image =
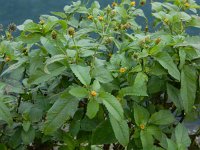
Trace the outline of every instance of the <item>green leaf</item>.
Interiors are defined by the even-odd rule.
[[[112,95],[109,93],[105,92],[101,92],[98,97],[98,99],[102,100],[103,103],[109,112],[115,119],[119,121],[124,119],[124,112],[122,107],[118,100]]]
[[[128,145],[129,141],[129,128],[127,123],[126,120],[123,120],[119,121],[115,119],[111,114],[110,116],[110,120],[115,136],[119,142],[119,143],[123,145],[124,147]]]
[[[182,100],[180,94],[180,90],[169,84],[167,84],[167,92],[169,100],[173,102],[177,108],[182,109],[183,104],[182,106]]]
[[[172,140],[167,138],[167,150],[177,150],[177,146],[175,142]]]
[[[160,141],[162,137],[162,132],[160,128],[157,126],[152,125],[145,127],[147,128],[146,131],[158,140]]]
[[[83,98],[87,97],[89,93],[88,93],[87,89],[84,88],[80,86],[76,87],[72,87],[69,92],[70,94],[78,98]]]
[[[24,144],[29,145],[27,144],[33,143],[35,136],[35,129],[32,127],[30,128],[29,129],[27,132],[23,130],[22,129],[21,136],[22,140]]]
[[[95,145],[107,144],[114,143],[117,141],[114,134],[112,127],[109,120],[106,120],[104,121],[98,125],[92,133],[92,144]]]
[[[40,70],[38,70],[31,76],[30,77],[28,80],[28,83],[31,84],[38,84],[43,83],[50,80],[52,78],[59,75],[65,70],[66,70],[66,67],[64,66],[62,67],[56,68],[53,70],[52,68],[51,71],[50,70],[51,74],[47,74]]]
[[[141,72],[139,72],[136,76],[133,87],[132,91],[133,89],[133,95],[138,96],[148,96],[147,91],[147,87],[148,77],[145,73]]]
[[[175,119],[172,113],[168,110],[161,110],[153,114],[152,115],[150,118],[149,122],[153,124],[160,125],[167,125],[172,123],[176,120]]]
[[[8,123],[10,127],[12,125],[13,121],[9,108],[1,101],[0,102],[0,120],[2,120]],[[2,100],[1,98],[0,100]]]
[[[148,110],[143,107],[136,104],[135,104],[133,109],[134,111],[134,118],[137,125],[138,126],[142,125],[140,124],[146,125],[149,119],[150,115],[148,111]]]
[[[197,74],[195,68],[194,68],[191,66],[184,66],[181,72],[181,87],[180,92],[181,96],[184,109],[187,113],[192,110],[192,108],[194,104],[196,96],[197,84]]]
[[[155,59],[166,69],[167,69],[169,74],[173,77],[179,81],[180,81],[180,73],[176,65],[173,61],[173,60],[169,54],[165,52],[161,52],[155,55]]]
[[[0,149],[3,150],[7,150],[7,148],[5,144],[0,143]]]
[[[60,55],[56,55],[46,60],[44,70],[45,73],[50,74],[50,73],[47,67],[49,67],[47,66],[53,63],[67,58],[67,56],[62,54],[58,54]]]
[[[84,65],[84,67],[79,65],[71,64],[70,67],[72,71],[75,75],[80,81],[82,84],[86,85],[90,85],[91,80],[90,71],[90,67],[88,66],[85,67]]]
[[[93,119],[96,115],[99,110],[99,104],[96,100],[92,99],[91,99],[87,105],[87,110],[86,115],[91,119]]]
[[[69,119],[69,118],[73,116],[76,111],[78,106],[78,102],[75,98],[68,94],[66,94],[63,98],[65,99],[60,99],[56,101],[52,107],[48,110],[47,114],[47,118],[44,125],[44,129],[43,130],[45,134],[51,134],[57,130],[57,129],[61,127],[63,123]]]
[[[97,80],[102,83],[108,83],[112,81],[113,79],[113,78],[110,72],[108,71],[110,70],[108,70],[102,66],[100,67],[96,67],[93,71],[93,77]]]
[[[145,130],[141,130],[140,135],[141,140],[142,144],[143,150],[152,150],[153,148],[153,144],[154,140],[152,135],[146,131]]]
[[[188,130],[181,124],[180,123],[176,126],[175,130],[175,134],[176,142],[178,145],[178,147],[184,146],[186,148],[190,146],[191,142],[190,138],[188,134]]]
[[[31,122],[29,121],[24,121],[22,125],[24,131],[27,132],[28,132],[29,129],[31,125]]]
[[[10,67],[6,69],[1,75],[2,76],[5,74],[12,72],[14,70],[15,70],[25,63],[27,60],[27,58],[21,58],[18,62],[10,66],[8,66]]]

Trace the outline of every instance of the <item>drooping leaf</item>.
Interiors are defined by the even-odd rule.
[[[123,120],[119,121],[115,119],[111,114],[110,116],[110,120],[114,133],[116,138],[119,142],[119,143],[123,145],[124,147],[128,145],[129,141],[129,128],[127,123],[126,120]]]
[[[98,99],[102,100],[103,103],[109,112],[115,119],[119,121],[122,120],[123,120],[124,116],[123,112],[124,114],[124,112],[122,107],[118,100],[112,95],[110,93],[104,92],[100,92],[102,93],[99,93]]]
[[[173,61],[173,60],[169,54],[165,52],[161,52],[155,55],[155,59],[166,69],[167,69],[170,75],[179,81],[180,81],[180,73],[176,65]]]
[[[152,115],[150,118],[149,122],[153,124],[160,125],[167,125],[172,123],[176,120],[175,119],[172,113],[168,110],[161,110],[153,114]]]
[[[148,110],[143,107],[136,104],[135,104],[133,109],[134,111],[134,118],[137,125],[140,126],[141,124],[146,125],[149,119],[150,115],[148,111]]]
[[[2,120],[6,122],[11,126],[13,122],[13,121],[9,108],[1,101],[0,102],[0,120]],[[0,99],[0,101],[1,100],[3,99]]]
[[[133,89],[133,95],[138,96],[148,96],[147,91],[147,85],[148,77],[145,73],[141,72],[139,72],[136,76],[133,87],[132,91]]]
[[[89,85],[91,81],[90,71],[90,67],[86,66],[85,68],[85,66],[75,65],[76,64],[71,64],[70,67],[72,70],[72,71],[75,75],[80,81],[81,83],[85,85]]]
[[[78,105],[78,101],[73,97],[69,94],[66,94],[64,97],[64,99],[60,99],[56,101],[52,107],[48,110],[47,114],[47,118],[44,125],[44,129],[43,130],[45,134],[51,134],[56,131],[59,127],[61,127],[63,123],[71,117],[73,116],[77,109]]]
[[[167,92],[169,99],[169,100],[173,102],[177,108],[182,109],[183,103],[182,105],[182,100],[180,94],[180,90],[169,84],[167,84]]]
[[[178,149],[181,147],[185,148],[189,147],[189,146],[191,143],[190,137],[189,137],[187,128],[186,127],[185,128],[183,124],[179,123],[176,127],[175,130],[175,134],[176,142],[178,145]]]
[[[51,72],[50,74],[47,74],[40,70],[38,70],[31,76],[30,77],[28,80],[28,83],[31,84],[39,84],[47,81],[51,79],[56,76],[60,75],[66,68],[65,66],[57,68],[53,69],[55,70],[51,69],[50,73]]]
[[[152,135],[146,131],[145,130],[141,130],[140,134],[140,138],[142,143],[143,150],[151,150],[152,149],[154,140]]]
[[[184,110],[187,112],[191,111],[192,107],[194,104],[196,96],[197,84],[197,74],[195,68],[194,68],[191,66],[184,66],[181,73],[181,87],[180,92],[182,100]]]
[[[14,70],[18,68],[22,65],[27,61],[27,58],[23,58],[21,59],[16,63],[10,66],[8,66],[10,67],[6,69],[1,75],[2,76],[13,71]]]
[[[91,99],[87,105],[87,110],[86,114],[90,119],[94,118],[99,110],[99,104],[96,100],[92,99]]]
[[[92,133],[92,144],[99,145],[104,144],[108,144],[113,143],[117,141],[114,134],[112,127],[109,120],[106,120],[104,121],[97,126]]]
[[[27,132],[23,130],[22,130],[21,134],[21,138],[22,138],[24,144],[29,144],[33,142],[35,137],[35,129],[32,127],[30,128],[29,129]]]
[[[58,55],[56,55],[46,60],[44,70],[45,73],[50,74],[50,73],[47,67],[49,67],[47,66],[53,63],[67,58],[66,55],[60,54]]]

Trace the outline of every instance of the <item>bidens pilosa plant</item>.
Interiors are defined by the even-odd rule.
[[[13,38],[13,33],[16,27],[13,23],[6,32],[5,36],[1,35],[0,52],[0,69],[1,73],[0,88],[0,143],[1,149],[23,150],[28,149],[51,149],[56,146],[59,150],[114,149],[119,150],[123,149],[132,150],[176,150],[197,149],[194,140],[198,132],[193,135],[189,135],[184,123],[199,118],[200,101],[200,37],[188,35],[187,30],[191,27],[200,28],[200,17],[196,14],[199,7],[194,0],[168,0],[164,2],[151,1],[153,21],[152,23],[144,14],[141,7],[146,4],[146,0],[137,1],[123,0],[119,2],[115,1],[103,9],[96,0],[88,7],[85,2],[77,1],[70,5],[64,7],[64,12],[52,12],[52,15],[42,15],[38,24],[28,19],[21,25],[17,27],[20,32],[19,36]],[[138,23],[137,18],[143,20],[143,27]]]

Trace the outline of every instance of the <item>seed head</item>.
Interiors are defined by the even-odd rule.
[[[73,27],[69,27],[68,29],[68,33],[70,36],[74,36],[75,32],[75,29]]]
[[[160,43],[161,39],[160,37],[156,39],[155,42],[156,45]]]
[[[52,39],[55,39],[53,40],[57,39],[57,35],[56,31],[52,31],[51,35]]]
[[[17,29],[16,24],[12,23],[8,25],[8,30],[9,32],[13,32]]]
[[[39,24],[44,25],[45,23],[45,21],[44,20],[40,20]]]
[[[113,2],[112,5],[112,7],[114,7],[118,5],[116,2]]]

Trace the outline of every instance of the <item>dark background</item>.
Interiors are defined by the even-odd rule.
[[[50,14],[51,11],[63,11],[64,6],[71,3],[72,0],[0,0],[0,24],[2,24],[6,26],[11,23],[14,23],[18,25],[23,24],[23,22],[27,19],[31,19],[37,22],[39,21],[39,19],[40,15],[45,14]],[[151,8],[149,4],[150,0],[147,0],[147,5],[143,6],[142,9],[146,11],[144,11],[147,17],[151,20],[154,19],[150,16],[151,14]],[[103,7],[107,5],[107,4],[111,4],[114,0],[98,0],[102,7]],[[195,29],[193,28],[188,30],[188,33],[194,35],[200,35],[200,29]],[[138,22],[142,24],[145,22],[142,20]],[[200,4],[200,0],[196,0],[196,2]],[[139,0],[135,0],[137,5]],[[95,0],[90,0],[91,3]],[[164,1],[162,0],[154,0],[157,1]],[[200,10],[199,13],[200,15]]]

